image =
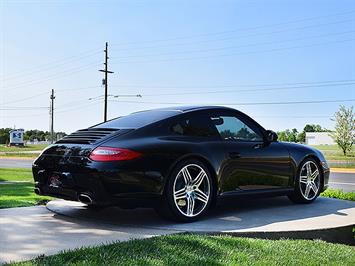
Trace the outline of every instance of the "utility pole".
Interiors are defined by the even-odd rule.
[[[54,101],[55,97],[54,95],[54,91],[52,88],[50,97],[51,103],[50,109],[51,123],[50,129],[51,133],[51,142],[53,145],[54,139]]]
[[[108,87],[108,75],[106,74],[110,73],[111,74],[115,72],[113,72],[108,70],[108,58],[109,60],[108,53],[108,42],[106,42],[105,48],[104,53],[105,51],[105,61],[104,66],[105,64],[105,69],[103,70],[99,70],[100,72],[104,72],[104,83],[105,87],[104,108],[104,122],[108,121],[107,120],[107,105]]]

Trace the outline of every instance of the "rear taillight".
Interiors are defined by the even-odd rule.
[[[98,147],[92,151],[90,155],[90,159],[94,161],[106,162],[111,161],[117,161],[130,160],[135,159],[141,156],[142,156],[142,154],[138,152],[127,149],[108,147]]]

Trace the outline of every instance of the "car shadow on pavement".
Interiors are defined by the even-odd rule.
[[[258,230],[265,231],[271,230],[286,231],[291,229],[296,230],[308,230],[338,226],[347,225],[353,221],[355,217],[355,202],[345,201],[326,198],[319,198],[311,204],[294,204],[285,197],[274,197],[276,198],[242,199],[231,199],[220,201],[215,208],[211,209],[205,217],[198,221],[191,223],[178,223],[165,220],[160,218],[153,209],[145,209],[141,208],[129,210],[112,207],[99,210],[94,210],[88,209],[80,203],[60,200],[51,202],[47,205],[48,209],[58,214],[57,219],[62,219],[61,215],[74,218],[77,223],[88,221],[98,224],[109,224],[115,226],[129,226],[170,230],[197,232],[218,232]]]

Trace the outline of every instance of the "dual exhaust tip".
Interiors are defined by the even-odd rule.
[[[78,195],[78,200],[82,203],[89,205],[92,205],[94,201],[93,200],[91,195],[84,193],[82,193]],[[34,190],[35,194],[40,195],[42,195],[42,192],[40,188],[39,187],[35,187]]]
[[[91,195],[84,193],[82,193],[78,195],[78,200],[82,203],[89,205],[92,205],[94,201],[93,200]]]

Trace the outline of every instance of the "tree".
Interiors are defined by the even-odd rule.
[[[35,129],[36,130],[26,130],[24,134],[24,140],[33,142],[35,140],[42,141],[46,141],[50,139],[50,132],[46,131],[39,130]],[[0,128],[0,144],[5,144],[9,143],[9,133],[11,130],[11,128]],[[58,134],[62,136],[66,136],[66,133],[64,132],[56,132],[56,134]]]
[[[285,131],[281,131],[276,134],[278,134],[278,138],[280,141],[297,142],[297,136],[298,132],[295,128],[291,130],[287,129]]]
[[[9,133],[12,129],[10,128],[0,128],[0,144],[5,144],[9,143],[10,140]]]
[[[342,149],[344,156],[346,156],[347,152],[351,151],[355,138],[355,121],[354,117],[353,106],[348,109],[344,106],[341,105],[339,109],[335,114],[333,119],[332,120],[336,123],[335,127],[335,131],[331,133],[331,135],[338,146]]]

